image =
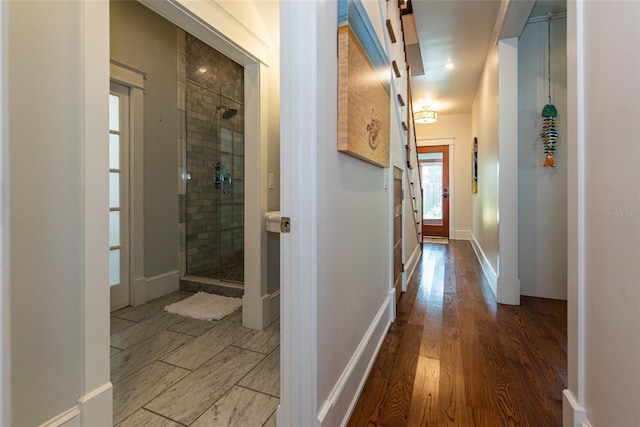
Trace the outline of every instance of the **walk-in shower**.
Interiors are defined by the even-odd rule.
[[[183,204],[185,262],[183,276],[205,278],[204,282],[242,284],[244,279],[244,75],[242,67],[193,37],[186,35],[185,46],[185,133],[186,137],[185,182],[186,189]]]

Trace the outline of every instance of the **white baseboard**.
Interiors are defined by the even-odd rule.
[[[577,400],[571,391],[566,388],[563,392],[563,427],[589,427],[591,426],[589,422],[586,418],[585,408],[579,404]]]
[[[113,387],[110,381],[82,396],[78,401],[78,405],[73,407],[42,424],[38,427],[70,427],[93,426],[112,426],[113,412],[112,406],[113,398]]]
[[[405,264],[406,277],[407,277],[406,284],[410,281],[415,271],[418,264],[418,261],[422,252],[422,245],[418,244],[414,249],[414,250]],[[406,289],[403,290],[406,291]]]
[[[488,281],[493,292],[497,299],[497,275],[491,266],[485,254],[473,233],[470,233],[470,240],[476,256],[480,263],[483,272],[485,276]]]
[[[146,279],[146,300],[145,302],[165,295],[175,291],[179,290],[179,279],[180,275],[179,270],[173,270],[162,274],[150,277]]]
[[[274,321],[280,317],[280,290],[278,290],[271,294],[267,294],[262,297],[263,313],[265,317],[264,322],[263,321],[265,327],[269,325]]]
[[[456,230],[455,233],[449,235],[453,237],[454,235],[453,240],[472,240],[472,235],[471,231],[467,230]]]
[[[79,398],[79,405],[81,412],[81,426],[93,426],[112,425],[113,413],[113,386],[111,382],[108,382]]]
[[[394,293],[390,292],[378,311],[373,321],[331,392],[320,406],[317,419],[321,426],[345,426],[347,423],[368,376],[391,323],[391,312],[390,307],[395,305]]]
[[[81,425],[80,420],[80,409],[77,405],[60,414],[40,425],[39,427],[73,427]]]
[[[148,301],[147,296],[147,280],[144,276],[139,278],[134,279],[132,284],[133,288],[131,305],[134,306],[140,305],[145,303]]]

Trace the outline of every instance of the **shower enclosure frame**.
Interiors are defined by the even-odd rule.
[[[185,115],[185,138],[180,148],[185,185],[179,189],[182,215],[180,220],[182,257],[181,288],[194,291],[205,290],[232,296],[242,296],[244,283],[244,242],[243,237],[244,197],[244,110],[242,82],[207,86],[186,78],[185,93],[185,108],[179,112]],[[191,43],[203,45],[190,37]],[[191,60],[199,63],[200,58]]]

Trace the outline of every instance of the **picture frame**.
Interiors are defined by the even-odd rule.
[[[390,167],[390,119],[391,65],[361,0],[338,0],[338,150],[372,164],[382,167]]]
[[[472,193],[475,194],[478,192],[478,141],[476,136],[473,140],[472,155]]]

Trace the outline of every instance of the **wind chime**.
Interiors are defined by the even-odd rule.
[[[555,167],[554,156],[556,142],[559,135],[556,126],[557,109],[551,102],[551,19],[551,14],[548,18],[548,100],[548,104],[544,106],[542,110],[543,124],[541,135],[543,142],[546,156],[543,167]]]

